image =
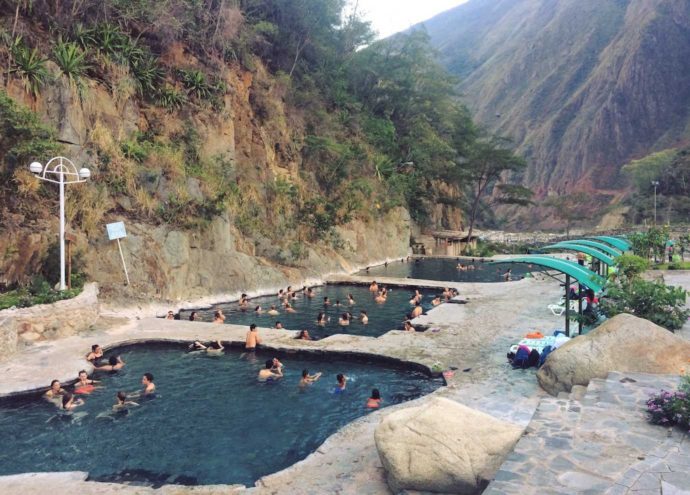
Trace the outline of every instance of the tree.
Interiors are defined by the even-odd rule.
[[[506,183],[498,184],[502,177],[508,174],[522,171],[526,166],[525,160],[513,152],[508,146],[509,140],[503,137],[491,136],[469,141],[471,142],[457,151],[461,154],[452,173],[459,182],[466,185],[466,196],[468,200],[469,214],[468,239],[471,239],[480,205],[488,198],[491,204],[509,204],[526,205],[531,203],[531,191],[519,185]]]
[[[570,238],[570,230],[573,224],[577,221],[588,218],[586,217],[590,202],[590,197],[586,193],[580,192],[559,196],[553,196],[548,198],[543,202],[543,206],[551,208],[556,218],[565,223],[566,229],[566,237]]]

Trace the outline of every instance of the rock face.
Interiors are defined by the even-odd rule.
[[[446,66],[460,77],[460,90],[477,119],[494,131],[511,137],[525,155],[529,165],[523,181],[540,197],[574,191],[600,192],[603,201],[612,199],[625,185],[619,175],[620,167],[628,161],[685,142],[687,125],[690,119],[690,2],[683,0],[471,0],[424,23]]]
[[[612,371],[675,374],[690,364],[690,343],[676,336],[667,330],[648,321],[628,314],[620,314],[609,320],[587,335],[578,337],[565,344],[552,353],[537,374],[540,385],[553,396],[561,392],[570,392],[573,386],[578,385],[586,386],[592,378],[604,378]]]
[[[388,415],[376,429],[375,438],[379,455],[386,471],[389,485],[396,492],[406,489],[447,493],[476,494],[491,478],[522,434],[522,428],[495,418],[444,398],[435,398],[421,406],[404,409]]]

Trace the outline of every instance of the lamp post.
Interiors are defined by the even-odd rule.
[[[654,225],[656,228],[657,222],[657,188],[660,184],[659,181],[651,181],[651,184],[654,188]]]
[[[30,164],[29,169],[38,178],[45,181],[59,184],[60,208],[60,283],[59,287],[61,291],[66,289],[65,276],[65,195],[64,190],[65,184],[79,183],[84,182],[89,178],[91,173],[88,168],[77,169],[76,165],[68,159],[60,156],[49,159],[45,166],[38,162],[34,162]]]

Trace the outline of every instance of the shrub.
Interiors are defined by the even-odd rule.
[[[159,90],[157,98],[157,104],[169,111],[176,110],[182,107],[187,101],[186,95],[171,86],[167,85]]]
[[[141,58],[133,60],[130,67],[137,86],[137,89],[140,95],[149,98],[153,98],[157,93],[159,87],[164,76],[164,72],[158,64],[157,60],[152,56],[148,55]]]
[[[666,426],[672,426],[677,425],[686,429],[690,428],[690,375],[682,374],[678,391],[672,392],[662,390],[659,394],[653,394],[647,402],[647,410],[650,421],[654,424]]]
[[[186,70],[183,69],[179,71],[182,82],[190,95],[200,100],[209,100],[213,94],[212,88],[209,84],[204,73],[198,70]]]
[[[75,42],[65,42],[59,39],[53,51],[53,55],[56,63],[63,73],[72,82],[78,83],[89,67],[86,61],[86,55]]]
[[[13,44],[12,53],[14,65],[13,72],[17,73],[23,81],[26,92],[36,97],[39,95],[41,87],[50,77],[45,65],[46,59],[41,56],[36,48],[30,49],[20,43]]]

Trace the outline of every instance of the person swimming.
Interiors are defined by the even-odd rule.
[[[339,319],[339,325],[343,326],[347,326],[350,324],[350,320],[349,315],[348,313],[343,313]]]
[[[353,306],[351,305],[355,305],[355,301],[352,294],[348,294],[348,305]]]
[[[111,356],[108,361],[110,363],[102,366],[94,367],[94,370],[103,371],[109,371],[113,372],[121,369],[125,366],[125,362],[121,358],[120,356]]]
[[[338,374],[336,377],[337,383],[336,387],[334,389],[334,393],[340,393],[344,392],[346,388],[347,378],[344,374]]]
[[[195,340],[194,342],[188,345],[187,350],[188,352],[192,352],[206,350],[208,346],[206,346],[198,340]]]
[[[379,289],[377,282],[375,280],[370,284],[369,289],[369,291],[373,293],[378,293]]]
[[[150,395],[154,394],[156,390],[156,386],[154,382],[154,376],[148,372],[143,374],[141,383],[143,387],[141,394],[143,396]]]
[[[282,371],[282,367],[277,368],[274,372],[274,359],[270,359],[265,362],[265,368],[259,371],[257,379],[262,382],[265,382],[271,380],[275,380],[279,379],[283,377]]]
[[[279,311],[277,310],[275,305],[271,305],[271,306],[267,314],[273,316],[279,315]]]
[[[261,306],[259,305],[258,304],[255,308],[254,312],[258,315],[263,313],[263,310]]]
[[[80,398],[75,398],[74,395],[68,392],[65,392],[62,397],[62,409],[68,411],[72,410],[75,408],[84,404],[84,401]]]
[[[296,313],[296,310],[290,305],[292,304],[286,303],[285,308],[286,312],[289,313]]]
[[[361,310],[360,313],[360,320],[362,324],[368,324],[369,319],[366,310]]]
[[[59,380],[56,379],[51,382],[50,387],[48,391],[44,393],[43,397],[52,402],[56,403],[57,406],[61,398],[66,392],[61,386],[61,384]]]
[[[507,269],[505,273],[501,276],[504,280],[505,281],[511,281],[512,279],[512,271],[511,269]]]
[[[317,324],[321,326],[323,326],[327,324],[328,318],[324,312],[319,312],[318,316],[317,317]]]
[[[386,302],[387,297],[385,292],[383,291],[385,290],[382,290],[378,292],[377,295],[374,300],[378,303],[382,303]]]
[[[283,326],[281,322],[280,321],[276,321],[275,325],[275,329],[283,329]]]
[[[375,408],[379,408],[382,401],[379,390],[377,388],[373,388],[371,394],[367,401],[366,406],[368,408],[374,409]]]
[[[225,319],[225,315],[223,314],[222,310],[219,310],[215,311],[214,316],[213,323],[217,324],[221,324],[224,323]]]
[[[223,352],[224,348],[220,340],[216,340],[216,341],[211,343],[206,349],[207,354],[215,354],[219,355]]]
[[[418,317],[423,313],[423,309],[419,301],[415,303],[415,306],[411,314],[411,317],[414,318]]]
[[[250,351],[254,351],[256,348],[256,346],[261,344],[261,339],[258,333],[256,324],[251,323],[249,330],[246,335],[245,344],[245,350]]]
[[[78,374],[78,381],[74,385],[74,394],[88,394],[92,392],[95,388],[95,384],[100,382],[88,378],[88,374],[85,370],[81,370]]]
[[[192,311],[189,317],[189,321],[199,321],[200,319],[200,317],[198,315],[197,311]]]
[[[315,297],[315,294],[312,288],[308,288],[306,292],[306,296],[309,298],[311,298]]]
[[[172,311],[168,311],[166,316],[165,319],[168,320],[173,320],[175,319],[174,312]]]
[[[409,332],[413,332],[416,331],[414,326],[413,326],[409,320],[405,320],[404,325],[404,330]]]
[[[313,375],[310,375],[308,370],[304,369],[302,372],[302,377],[299,383],[299,387],[306,387],[312,384],[320,378],[323,373],[319,372]]]
[[[327,296],[323,298],[323,302],[324,306],[328,306],[332,304],[331,303],[328,296],[327,298]]]
[[[437,306],[441,304],[442,303],[441,298],[442,297],[437,295],[432,301],[431,303],[433,306]]]
[[[91,348],[92,350],[86,356],[86,360],[90,362],[95,365],[99,360],[103,358],[104,352],[100,345],[94,344]]]
[[[125,410],[129,406],[139,406],[139,404],[133,401],[129,400],[125,392],[123,391],[118,391],[116,395],[116,402],[112,408],[115,411],[121,411]]]
[[[312,340],[307,330],[301,330],[296,338],[296,339],[301,340]]]

